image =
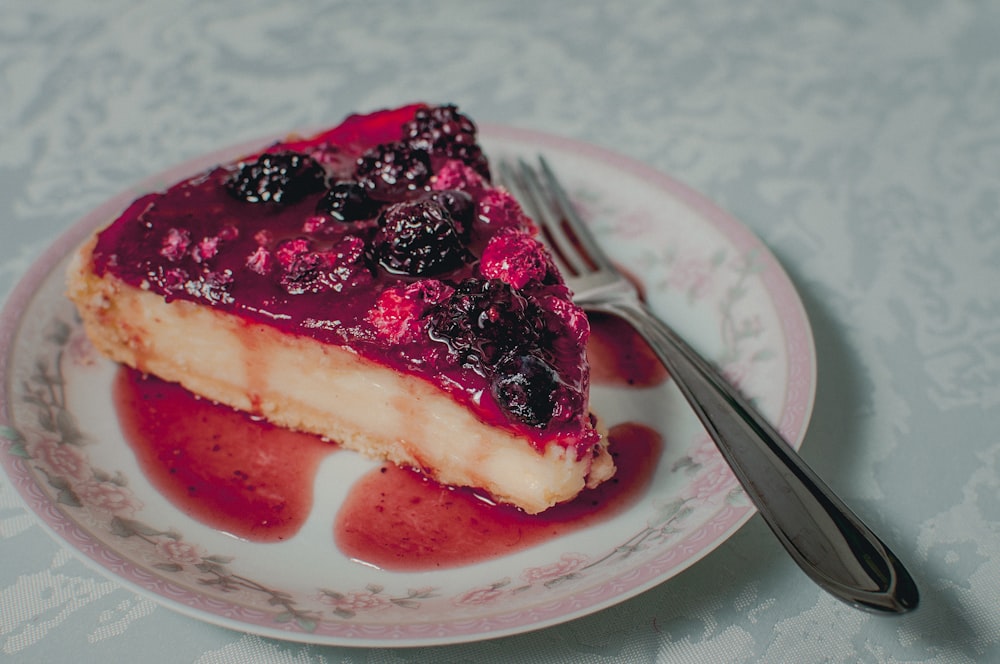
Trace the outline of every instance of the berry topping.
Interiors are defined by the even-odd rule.
[[[289,294],[298,295],[305,293],[318,293],[329,289],[332,285],[329,276],[329,270],[331,263],[326,255],[320,252],[305,252],[295,257],[291,263],[285,270],[280,280],[281,284]]]
[[[169,291],[175,291],[183,289],[188,279],[188,273],[182,268],[171,268],[164,271],[161,282],[164,287]]]
[[[325,233],[331,230],[327,217],[318,214],[316,215],[312,215],[306,218],[302,226],[302,232],[309,234]]]
[[[181,260],[185,255],[190,243],[190,232],[186,230],[179,230],[175,228],[170,228],[163,239],[160,251],[160,255],[174,262]]]
[[[204,300],[211,304],[231,304],[234,300],[230,291],[234,280],[233,274],[231,270],[211,271],[205,271],[200,274],[192,275],[182,268],[170,268],[157,275],[149,275],[158,286],[166,291],[168,300],[176,296],[186,296],[191,298]]]
[[[211,271],[187,282],[186,289],[193,296],[202,298],[213,303],[230,303],[234,301],[230,291],[234,278],[233,274],[229,269],[220,271]]]
[[[414,276],[424,276],[439,275],[462,266],[470,257],[461,241],[452,216],[444,206],[434,200],[425,199],[416,201],[397,203],[386,208],[378,220],[379,228],[374,239],[374,255],[378,263],[389,272]]]
[[[201,263],[209,260],[215,256],[218,252],[221,236],[215,236],[204,238],[193,247],[192,252],[192,257],[196,262]]]
[[[425,378],[465,403],[486,421],[519,430],[549,427],[558,440],[586,442],[577,436],[586,415],[589,371],[585,355],[590,328],[585,314],[575,305],[548,252],[537,240],[538,230],[509,192],[492,186],[486,160],[477,144],[477,126],[452,105],[433,107],[415,105],[395,114],[356,117],[340,127],[310,138],[290,139],[244,159],[214,167],[169,189],[137,200],[114,226],[103,232],[94,251],[94,269],[172,299],[194,300],[285,331],[344,346],[373,361]]]
[[[463,364],[485,373],[507,354],[522,347],[534,347],[540,335],[535,323],[539,318],[536,307],[502,281],[470,278],[460,283],[452,295],[431,313],[430,326],[431,337],[446,344],[457,354]]]
[[[547,362],[533,354],[511,356],[504,359],[497,367],[491,383],[491,393],[499,405],[509,414],[530,426],[541,427],[547,425],[553,417],[558,399],[562,396],[562,386],[557,373]]]
[[[483,192],[486,184],[482,176],[475,170],[459,160],[447,160],[438,170],[432,179],[431,186],[434,190],[459,189],[478,196]]]
[[[477,129],[474,122],[459,111],[454,104],[419,109],[415,114],[414,120],[407,125],[404,130],[410,146],[417,149],[463,161],[488,179],[489,173],[487,161],[477,142]]]
[[[533,427],[545,427],[556,421],[566,421],[578,416],[584,401],[581,390],[587,381],[579,364],[565,366],[560,374],[560,357],[580,357],[589,332],[585,317],[580,310],[581,319],[574,317],[571,303],[565,310],[548,309],[549,297],[539,300],[523,295],[501,280],[470,278],[460,283],[451,295],[427,314],[427,329],[430,339],[445,343],[461,364],[476,371],[489,380],[491,393],[499,406],[511,418]]]
[[[553,268],[551,260],[542,246],[526,232],[513,229],[505,229],[490,239],[482,253],[480,265],[480,270],[484,277],[501,280],[516,289],[523,288],[532,281],[542,282]]]
[[[367,219],[375,216],[378,212],[379,207],[377,203],[368,197],[365,187],[353,181],[341,181],[334,184],[320,200],[316,209],[317,213],[330,216],[338,221],[347,222]]]
[[[565,298],[549,295],[541,298],[541,307],[550,313],[554,319],[554,326],[562,332],[557,338],[569,341],[578,349],[585,349],[590,335],[590,325],[589,320],[584,310],[570,300],[568,294]]]
[[[429,157],[425,151],[413,149],[402,143],[383,143],[375,146],[367,151],[358,159],[355,172],[356,179],[369,198],[379,201],[397,201],[405,199],[410,193],[422,188],[432,175]]]
[[[273,255],[263,246],[258,246],[256,250],[247,257],[246,264],[251,271],[262,276],[268,274],[273,267],[274,263]]]
[[[424,314],[433,306],[448,298],[454,289],[438,280],[428,279],[403,286],[390,287],[381,293],[366,318],[375,329],[377,337],[389,345],[414,342],[421,338],[425,325]]]
[[[312,246],[312,242],[306,238],[301,237],[282,241],[279,245],[276,251],[276,256],[279,263],[284,270],[288,271],[298,257],[311,251]]]
[[[226,182],[229,192],[238,199],[253,203],[292,203],[311,193],[322,190],[325,179],[325,171],[317,162],[307,155],[294,152],[263,153],[254,162],[242,162]]]
[[[516,227],[525,228],[534,228],[534,224],[526,217],[516,199],[508,192],[502,189],[493,189],[484,193],[479,202],[477,214],[482,222],[494,228]]]
[[[341,291],[345,285],[356,285],[367,280],[368,274],[363,261],[365,246],[364,241],[357,237],[348,235],[344,237],[328,250],[322,251],[313,251],[308,242],[301,239],[287,241],[281,245],[277,251],[278,261],[284,270],[279,282],[289,294],[320,293],[330,290]]]
[[[326,253],[333,257],[337,274],[346,282],[349,273],[356,273],[359,269],[363,269],[367,275],[365,264],[365,254],[367,246],[362,238],[351,235],[346,235],[335,243]]]
[[[468,237],[473,221],[474,205],[472,197],[466,192],[458,190],[443,190],[431,192],[428,199],[438,203],[450,213],[456,229],[463,238]]]

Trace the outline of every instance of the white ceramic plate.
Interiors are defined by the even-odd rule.
[[[612,519],[506,557],[443,571],[398,574],[354,563],[336,549],[329,530],[348,485],[375,466],[371,462],[345,454],[320,467],[313,511],[298,536],[277,544],[242,542],[183,515],[148,483],[120,432],[110,395],[115,366],[93,354],[63,293],[63,273],[68,253],[94,229],[117,215],[140,192],[156,189],[257,146],[242,145],[194,160],[149,180],[105,204],[72,227],[33,266],[11,296],[0,319],[0,441],[5,472],[27,504],[58,539],[124,585],[186,615],[237,630],[307,643],[386,647],[456,643],[519,633],[577,618],[622,601],[675,576],[722,543],[754,513],[752,506],[671,383],[644,389],[593,388],[592,403],[609,425],[626,421],[645,423],[661,433],[665,447],[648,490],[629,508]],[[484,127],[481,138],[490,156],[546,154],[611,255],[641,278],[652,307],[729,374],[797,448],[801,444],[811,411],[815,385],[815,356],[809,324],[793,286],[768,250],[743,226],[687,187],[621,156],[570,140],[502,127]]]

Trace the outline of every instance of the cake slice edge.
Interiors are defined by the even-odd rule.
[[[92,255],[96,238],[79,247],[67,269],[67,295],[76,305],[88,336],[98,350],[113,360],[181,386],[205,398],[262,417],[279,426],[316,434],[356,452],[417,470],[445,485],[478,488],[497,501],[514,505],[530,514],[537,514],[607,480],[616,472],[604,435],[588,454],[579,454],[576,446],[552,439],[541,451],[516,433],[483,423],[467,408],[427,380],[372,362],[349,350],[302,336],[290,335],[268,325],[186,300],[167,300],[157,293],[132,286],[107,273],[101,277],[94,273]],[[373,409],[380,411],[378,417],[365,416]]]

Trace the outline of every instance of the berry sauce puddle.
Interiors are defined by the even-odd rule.
[[[197,397],[177,385],[122,367],[115,378],[114,401],[125,438],[150,482],[178,509],[204,524],[253,542],[279,542],[295,535],[313,510],[313,483],[320,463],[340,448],[313,435],[290,431]],[[444,487],[412,471],[384,464],[355,481],[331,526],[332,541],[343,554],[379,568],[396,571],[423,571],[466,565],[513,553],[612,517],[635,502],[648,485],[663,447],[659,433],[638,423],[623,422],[610,426],[611,451],[619,468],[614,478],[595,489],[583,491],[576,499],[533,516],[506,506],[492,504],[471,490]],[[612,318],[594,318],[589,348],[593,383],[628,388],[650,387],[667,379],[650,350],[628,327]]]

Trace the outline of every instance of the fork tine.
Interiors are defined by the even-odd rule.
[[[574,235],[567,232],[565,217],[567,200],[564,194],[561,200],[549,187],[549,183],[540,176],[538,170],[523,160],[520,160],[521,172],[527,185],[531,190],[536,209],[542,218],[540,223],[553,249],[570,268],[570,275],[581,276],[593,271],[594,266],[581,251]]]
[[[591,271],[592,266],[583,260],[569,238],[562,229],[562,219],[552,211],[554,202],[543,188],[540,177],[534,168],[522,160],[518,160],[517,168],[506,162],[500,163],[501,175],[511,193],[527,208],[539,227],[544,242],[549,248],[561,271],[569,275],[581,275]]]
[[[539,162],[547,187],[562,213],[563,218],[558,225],[564,234],[573,234],[569,241],[575,244],[574,249],[577,254],[583,254],[586,260],[590,262],[593,268],[613,270],[615,268],[600,247],[575,208],[546,159],[539,155]],[[563,228],[562,220],[569,227]]]

